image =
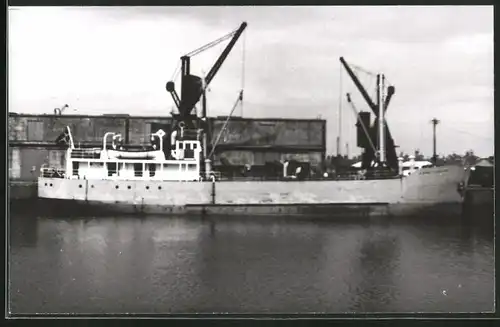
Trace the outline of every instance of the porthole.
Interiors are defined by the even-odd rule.
[[[47,186],[49,184],[46,183],[43,185]]]
[[[130,184],[129,186],[127,186],[128,189],[132,189],[131,188]]]
[[[146,189],[149,190],[149,186],[146,186]]]
[[[114,187],[117,189],[120,187],[117,185]]]
[[[94,188],[94,185],[91,185],[91,188]]]
[[[54,184],[50,183],[50,187],[54,186],[52,185]]]
[[[160,186],[158,186],[158,190],[161,190],[163,188]]]
[[[79,188],[82,188],[82,185],[80,183]]]

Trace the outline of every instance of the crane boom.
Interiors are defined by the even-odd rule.
[[[374,113],[378,118],[378,112],[377,107],[370,97],[365,89],[359,80],[350,67],[344,59],[343,57],[340,57],[340,61],[353,81],[356,86],[365,100],[368,104],[370,108]]]
[[[350,105],[356,115],[359,126],[361,126],[364,133],[366,137],[373,152],[376,152],[376,148],[370,134],[369,129],[370,126],[366,126],[362,119],[361,120],[360,114],[352,100],[349,93],[346,93],[347,101]]]
[[[340,57],[340,61],[357,88],[375,115],[375,120],[374,125],[370,126],[370,130],[373,130],[375,135],[379,134],[380,111],[376,103],[371,99],[368,93],[343,57]],[[397,170],[398,164],[396,152],[396,146],[394,140],[386,123],[382,132],[385,134],[384,141],[385,139],[385,147],[384,152],[386,156],[388,166]],[[391,99],[395,92],[394,86],[389,86],[387,89],[387,94],[384,100],[382,110],[384,116]],[[365,148],[365,156],[367,162],[371,162],[373,154],[372,150],[369,146]],[[377,82],[380,77],[382,75],[377,75]]]
[[[193,119],[188,119],[194,107],[204,92],[219,70],[243,32],[247,26],[247,22],[243,22],[238,29],[217,40],[212,42],[181,57],[181,86],[180,99],[175,90],[174,82],[167,82],[167,89],[171,94],[176,105],[179,110],[179,114],[176,118],[183,120],[191,120]],[[190,69],[191,57],[200,53],[229,38],[232,37],[230,41],[204,79],[204,83],[200,77],[191,74]]]
[[[377,117],[379,116],[379,111],[378,113],[377,107],[368,94],[368,93],[364,88],[359,80],[352,70],[343,57],[340,57],[340,60],[344,67],[363,97]],[[389,86],[387,90],[387,95],[384,104],[384,114],[387,109],[391,99],[395,92],[395,86]]]
[[[218,59],[205,78],[205,82],[208,87],[209,82],[210,83],[217,73],[227,57],[237,41],[247,26],[247,22],[243,22],[234,34],[231,40],[222,53]]]

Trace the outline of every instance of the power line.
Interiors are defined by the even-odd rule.
[[[459,133],[468,135],[479,138],[488,139],[493,139],[493,136],[483,136],[479,135],[466,131],[451,127],[448,129],[450,129],[454,131]]]

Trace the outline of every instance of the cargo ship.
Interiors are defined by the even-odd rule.
[[[376,119],[372,125],[369,112],[357,112],[352,104],[358,120],[358,146],[364,149],[360,169],[357,173],[346,176],[324,174],[312,178],[308,173],[307,164],[287,161],[274,165],[271,173],[252,178],[250,165],[237,177],[226,175],[212,166],[215,148],[231,117],[237,103],[243,100],[243,90],[239,93],[237,101],[211,149],[208,148],[206,124],[206,89],[248,24],[243,23],[237,30],[186,55],[181,57],[181,96],[177,94],[173,80],[167,83],[166,87],[179,111],[172,114],[174,123],[169,131],[159,130],[150,135],[150,144],[142,152],[128,148],[119,134],[105,133],[101,148],[77,148],[68,126],[56,141],[67,145],[64,170],[42,167],[38,183],[38,197],[53,208],[69,208],[73,213],[88,209],[103,213],[162,214],[266,215],[345,216],[350,213],[366,216],[391,216],[421,214],[434,212],[455,214],[461,210],[462,199],[458,187],[464,176],[464,169],[458,166],[424,167],[410,174],[404,173],[402,160],[396,156],[396,146],[384,118],[390,100],[395,90],[393,86],[385,87],[385,77],[381,74],[377,75],[377,100],[372,100],[342,56],[340,60],[374,113]],[[227,39],[231,40],[204,79],[190,73],[191,57]],[[202,111],[197,114],[196,105],[201,102]]]

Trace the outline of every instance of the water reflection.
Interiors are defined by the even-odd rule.
[[[391,233],[390,228],[380,228],[376,226],[366,230],[357,256],[358,262],[354,264],[356,272],[356,282],[352,283],[352,289],[353,298],[351,299],[353,312],[367,312],[386,311],[385,308],[391,308],[393,301],[397,298],[395,282],[397,278],[396,274],[398,270],[400,255],[399,238]]]
[[[314,278],[312,268],[320,265],[324,234],[317,230],[316,225],[306,224],[285,225],[270,221],[251,222],[253,221],[211,221],[212,233],[209,237],[202,237],[200,244],[200,256],[198,271],[203,287],[202,296],[199,301],[204,304],[206,312],[222,311],[239,312],[289,312],[289,310],[300,310],[305,308],[309,311],[315,308],[309,308],[310,297],[316,290],[315,285],[309,281]],[[268,306],[263,306],[259,298],[267,298]]]
[[[133,218],[57,219],[16,216],[11,218],[10,232],[11,248],[11,285],[10,304],[13,312],[143,313],[230,312],[389,312],[487,311],[493,308],[493,228],[455,221],[434,223],[412,222],[369,223],[361,224],[287,220],[168,218],[161,217]]]
[[[9,221],[9,226],[11,231],[10,235],[10,242],[11,246],[18,248],[31,247],[35,247],[37,243],[38,239],[38,224],[35,217],[27,215],[19,215]]]

